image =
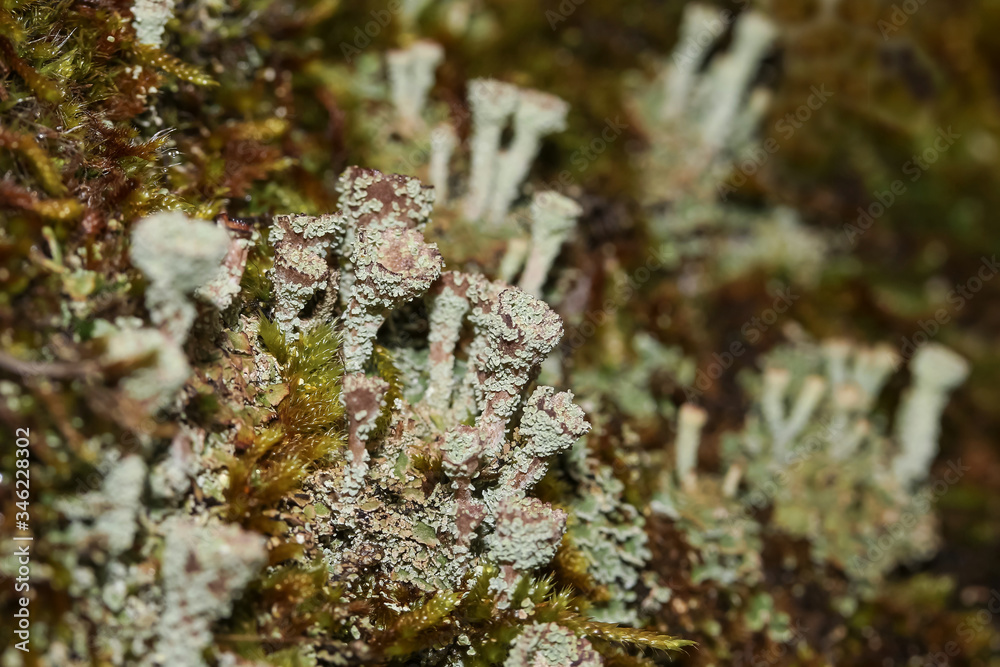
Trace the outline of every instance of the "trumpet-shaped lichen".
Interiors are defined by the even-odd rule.
[[[195,309],[188,296],[214,279],[219,271],[220,265],[230,248],[230,237],[224,229],[204,221],[194,220],[177,211],[153,215],[139,222],[133,229],[131,255],[133,264],[143,272],[151,283],[146,292],[146,301],[153,321],[179,342],[183,342],[195,318]]]

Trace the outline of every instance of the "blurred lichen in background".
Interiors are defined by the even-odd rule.
[[[988,213],[997,195],[995,9],[980,2],[947,7],[838,0],[732,3],[417,1],[8,0],[0,5],[0,351],[0,614],[30,609],[30,652],[4,620],[0,665],[23,665],[729,665],[1000,664],[996,551],[1000,541],[997,438],[996,233]],[[22,515],[30,516],[30,590],[16,588],[17,558]],[[15,468],[31,471],[27,501],[10,484]],[[13,446],[16,428],[30,431],[28,447]]]

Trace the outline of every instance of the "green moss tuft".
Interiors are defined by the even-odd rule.
[[[317,325],[289,346],[275,325],[262,317],[259,331],[262,341],[282,366],[282,378],[289,392],[278,405],[276,422],[258,430],[247,450],[232,457],[229,466],[229,483],[225,494],[227,518],[272,534],[281,527],[265,519],[265,512],[299,486],[313,468],[314,463],[344,449],[344,415],[340,394],[343,367],[340,360],[340,342],[331,325]]]
[[[400,372],[394,365],[390,351],[381,345],[375,345],[373,355],[373,362],[379,376],[388,383],[389,387],[385,397],[385,406],[379,416],[372,434],[372,438],[379,438],[385,435],[391,419],[393,405],[397,399],[402,397],[403,385]]]

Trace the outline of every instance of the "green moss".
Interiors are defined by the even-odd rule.
[[[266,347],[280,363],[282,380],[288,386],[288,393],[276,407],[277,420],[258,431],[247,450],[231,457],[229,464],[229,483],[226,492],[226,513],[230,519],[272,533],[282,527],[265,519],[265,510],[273,507],[301,484],[316,463],[344,449],[344,413],[340,398],[340,381],[343,373],[339,338],[330,325],[318,325],[305,332],[291,345],[287,344],[283,334],[267,318],[260,318],[259,334]]]
[[[376,438],[382,437],[388,428],[396,398],[401,398],[403,386],[399,371],[393,363],[391,354],[388,349],[380,345],[374,346],[373,361],[379,376],[390,385],[385,397],[385,405],[377,421],[371,437]]]

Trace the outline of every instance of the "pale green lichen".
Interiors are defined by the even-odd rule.
[[[716,10],[694,2],[684,7],[679,39],[669,60],[664,61],[657,85],[635,85],[634,103],[650,142],[650,148],[641,158],[642,196],[651,220],[651,227],[662,245],[658,253],[671,268],[679,268],[683,262],[696,260],[702,268],[692,274],[685,289],[692,295],[721,282],[728,282],[762,268],[773,274],[791,274],[801,284],[815,283],[823,260],[834,246],[828,236],[805,225],[794,210],[784,207],[750,209],[727,201],[761,168],[760,159],[777,150],[773,136],[762,145],[758,132],[771,98],[757,76],[777,37],[777,26],[760,11],[744,12],[732,18],[732,40],[726,40],[726,22]]]
[[[266,561],[263,536],[246,532],[235,526],[201,525],[185,519],[175,519],[166,524],[161,573],[164,595],[159,631],[160,640],[156,643],[154,661],[163,664],[187,665],[194,667],[207,664],[202,655],[212,642],[211,624],[230,613],[235,595],[241,591]]]
[[[142,457],[138,455],[131,455],[105,465],[108,472],[99,489],[92,490],[79,497],[61,503],[59,509],[74,522],[68,530],[75,540],[81,541],[95,539],[104,546],[110,556],[117,557],[132,547],[136,535],[146,477],[146,467]]]
[[[557,316],[544,304],[514,287],[491,283],[480,276],[449,273],[439,279],[440,257],[423,239],[417,227],[384,217],[384,207],[368,206],[362,197],[378,197],[412,206],[411,195],[422,189],[398,191],[414,181],[354,170],[367,185],[355,192],[339,215],[351,218],[350,210],[371,212],[358,217],[351,253],[354,278],[345,321],[345,356],[348,371],[364,367],[381,317],[417,298],[437,279],[429,342],[428,386],[435,390],[421,395],[403,389],[390,408],[392,416],[386,435],[373,442],[368,441],[373,416],[382,411],[386,383],[355,370],[344,377],[343,395],[352,454],[339,471],[322,471],[306,483],[314,502],[330,509],[329,520],[312,525],[306,542],[323,541],[322,552],[334,580],[351,586],[373,566],[393,579],[426,588],[455,587],[490,554],[512,568],[510,578],[525,577],[554,557],[566,515],[523,495],[544,473],[550,457],[564,450],[587,431],[587,423],[569,395],[544,387],[535,391],[519,423],[522,433],[516,446],[506,445],[505,430],[536,367],[557,342],[562,330]],[[558,518],[559,527],[545,523],[545,535],[525,559],[511,558],[490,536],[510,529],[514,516],[499,509],[506,497],[511,507],[522,502],[533,526],[544,512]],[[452,377],[464,319],[471,321],[474,336],[463,356],[470,361],[464,377],[476,401],[470,406],[476,421],[474,426],[460,424],[450,407],[460,389]],[[414,464],[426,455],[439,459],[447,479],[435,481]]]
[[[318,292],[327,290],[326,302],[335,301],[337,297],[336,286],[338,273],[328,265],[326,257],[332,247],[340,243],[345,233],[345,223],[337,216],[278,215],[270,231],[269,240],[274,249],[274,262],[268,273],[274,288],[275,297],[274,316],[287,337],[296,338],[296,329],[302,325],[299,315],[311,298]]]
[[[707,413],[699,407],[689,403],[681,405],[678,416],[678,433],[675,446],[676,452],[676,475],[681,484],[687,487],[693,487],[698,448],[700,443],[701,430],[707,419]]]
[[[368,453],[365,445],[385,405],[385,398],[390,386],[380,378],[366,376],[360,373],[344,375],[341,397],[349,421],[349,442],[352,458],[345,481],[344,493],[348,495],[356,495],[360,489],[367,471]]]
[[[571,199],[553,191],[544,191],[534,194],[531,206],[531,244],[526,263],[519,285],[522,290],[537,297],[541,296],[541,290],[549,271],[563,244],[576,225],[577,220],[582,213],[581,207]]]
[[[937,440],[937,425],[948,392],[965,377],[967,366],[957,355],[937,346],[926,347],[912,361],[915,382],[897,417],[898,443],[894,443],[884,434],[885,419],[874,413],[877,395],[899,361],[892,350],[881,346],[869,348],[837,340],[818,345],[804,343],[774,351],[761,378],[751,378],[749,386],[759,399],[741,434],[727,439],[727,459],[735,475],[722,490],[742,503],[741,518],[752,516],[753,510],[773,506],[774,525],[794,535],[810,538],[813,559],[832,562],[862,586],[879,580],[898,563],[916,561],[929,557],[938,546],[934,521],[925,506],[925,490],[915,483],[926,477]],[[901,436],[914,426],[920,432],[918,453],[911,456]],[[919,417],[912,414],[911,401],[925,390],[932,399],[921,407]],[[931,371],[929,384],[920,389],[921,373]],[[739,476],[745,476],[747,490],[737,493]]]
[[[435,192],[435,201],[441,204],[447,203],[450,196],[450,162],[455,149],[458,145],[458,137],[453,127],[447,123],[442,123],[432,130],[430,141],[431,151],[429,169],[429,180]]]
[[[426,399],[431,406],[440,411],[446,411],[449,407],[452,393],[455,382],[454,371],[455,360],[454,351],[461,335],[462,321],[470,306],[461,285],[456,285],[454,289],[448,284],[453,280],[465,282],[461,274],[449,273],[443,275],[442,286],[434,299],[430,314],[428,341],[430,346],[429,361],[429,378]]]
[[[383,322],[387,311],[406,303],[427,290],[440,274],[442,261],[435,245],[424,242],[421,232],[428,220],[433,204],[433,189],[425,187],[416,179],[352,167],[343,173],[337,185],[342,199],[338,218],[343,222],[345,233],[340,249],[341,266],[340,297],[346,311],[345,342],[345,359],[348,372],[358,372],[371,353],[375,335]]]
[[[893,472],[903,486],[924,480],[937,453],[940,419],[951,391],[964,381],[969,371],[968,363],[958,355],[945,347],[933,343],[920,347],[909,366],[913,377],[913,382],[903,401],[896,419],[898,439],[902,449],[893,463]]]
[[[467,193],[462,207],[466,218],[473,221],[487,217],[495,225],[499,225],[505,218],[520,194],[520,189],[541,147],[541,140],[549,134],[564,130],[569,107],[564,101],[553,95],[539,91],[524,89],[493,79],[476,79],[469,82],[468,100],[473,122],[473,132],[469,142],[470,168]],[[509,123],[513,128],[513,135],[509,144],[502,149],[502,133]],[[437,181],[442,179],[440,157],[435,172]]]
[[[157,329],[141,326],[141,321],[120,319],[114,324],[101,320],[94,326],[94,337],[103,344],[104,351],[100,358],[102,365],[136,365],[134,369],[120,381],[120,385],[137,406],[149,413],[153,413],[169,405],[190,375],[191,369],[186,356],[176,340]]]
[[[569,105],[558,97],[535,90],[519,90],[517,103],[513,115],[514,134],[509,146],[502,151],[497,159],[495,182],[489,213],[490,220],[495,224],[501,223],[520,193],[520,187],[540,149],[542,137],[565,129]]]
[[[476,424],[492,433],[488,436],[487,455],[495,453],[498,449],[507,420],[519,403],[521,391],[527,384],[534,369],[555,346],[562,334],[562,326],[558,317],[547,305],[516,288],[506,288],[499,292],[494,308],[481,316],[477,333],[483,337],[483,346],[477,349],[476,370],[479,375],[477,399],[481,412]]]
[[[602,289],[579,267],[559,276],[550,308],[537,299],[580,207],[556,194],[554,210],[532,202],[532,239],[512,238],[498,281],[454,271],[438,277],[443,264],[422,236],[435,195],[413,179],[353,168],[338,183],[341,211],[332,216],[278,215],[268,229],[274,302],[238,292],[252,244],[208,223],[163,213],[136,224],[131,253],[150,283],[145,295],[152,322],[95,319],[126,306],[134,271],[115,279],[102,270],[121,229],[165,202],[208,210],[311,210],[330,195],[327,167],[308,151],[293,155],[303,193],[278,176],[243,196],[212,180],[264,146],[230,112],[278,115],[262,124],[288,125],[270,92],[250,100],[229,75],[271,83],[288,100],[303,97],[302,80],[320,81],[333,135],[381,144],[371,158],[385,162],[415,147],[425,120],[439,121],[443,108],[424,108],[442,49],[425,41],[388,56],[389,97],[379,54],[368,52],[351,71],[312,55],[270,58],[271,34],[256,16],[296,35],[295,25],[317,22],[336,2],[289,9],[182,8],[211,34],[175,30],[170,53],[205,52],[248,29],[258,38],[207,62],[227,79],[223,106],[169,80],[205,81],[159,50],[174,2],[139,0],[131,7],[136,40],[118,53],[104,45],[128,40],[128,15],[105,7],[94,16],[101,48],[81,60],[77,25],[58,40],[17,35],[50,8],[11,9],[3,39],[18,42],[5,83],[21,108],[86,88],[110,106],[133,94],[102,80],[104,66],[139,53],[157,65],[124,67],[131,80],[162,75],[164,88],[227,119],[224,126],[203,126],[205,143],[176,127],[177,144],[206,164],[149,162],[185,192],[174,195],[125,164],[131,195],[110,214],[95,196],[77,233],[88,245],[64,257],[65,227],[41,229],[46,243],[31,258],[70,300],[58,316],[88,346],[78,358],[60,343],[50,348],[84,370],[25,389],[0,382],[3,405],[14,414],[29,414],[51,395],[52,412],[80,397],[105,425],[140,431],[137,448],[118,436],[74,438],[86,418],[73,414],[31,447],[61,476],[96,465],[95,482],[55,502],[45,566],[32,572],[56,594],[61,618],[37,622],[51,664],[221,665],[419,662],[597,666],[609,642],[677,648],[633,628],[609,628],[584,617],[641,626],[653,612],[702,608],[703,617],[682,627],[736,643],[746,631],[788,641],[787,600],[763,592],[762,535],[777,543],[789,537],[827,571],[867,582],[932,553],[936,540],[923,483],[930,470],[947,395],[969,370],[964,361],[930,345],[918,352],[891,441],[875,406],[897,360],[891,351],[838,342],[778,351],[749,386],[753,405],[742,430],[722,435],[721,474],[696,473],[700,435],[708,411],[688,403],[679,412],[674,466],[645,516],[636,505],[650,483],[635,462],[670,463],[669,449],[648,442],[677,411],[664,375],[682,387],[692,366],[675,351],[612,320],[599,325],[600,361],[551,353],[562,332],[553,307],[579,326],[587,299]],[[731,41],[716,10],[688,4],[667,92],[647,129],[652,159],[639,165],[639,194],[674,261],[699,260],[676,281],[684,295],[699,295],[760,268],[813,277],[830,244],[788,209],[749,211],[717,203],[734,156],[753,143],[770,95],[750,88],[775,32],[756,10],[737,16]],[[564,128],[567,106],[552,95],[476,80],[469,87],[473,126],[470,150],[453,161],[473,163],[465,206],[471,221],[506,219],[545,134]],[[104,154],[99,167],[33,111],[40,135],[31,151],[7,142],[51,194],[64,194],[122,167]],[[652,520],[678,533],[697,593],[665,586],[663,553],[651,564]],[[450,123],[431,136],[430,171],[448,226],[464,224],[447,206],[456,131]],[[108,120],[74,100],[59,109],[86,130],[145,130],[171,120],[171,106],[145,107],[138,125]],[[445,8],[444,35],[465,31],[486,46],[496,38],[496,15],[461,1]],[[233,615],[233,602],[265,561],[264,536],[276,567],[245,599],[248,607],[277,590],[279,602]],[[246,310],[206,319],[183,348],[194,317],[191,293],[222,311],[235,302]],[[601,589],[593,607],[553,589],[552,580],[587,578],[583,590]],[[590,427],[571,393],[533,384],[548,354],[543,383],[575,386],[599,436],[581,442]],[[294,340],[325,348],[320,371],[296,366]],[[73,221],[73,205],[54,200],[31,205],[46,220]],[[344,325],[349,374],[340,374],[338,345],[312,336]],[[409,44],[424,1],[404,6],[400,39]],[[53,44],[70,46],[39,75],[18,61],[48,58]],[[300,459],[283,457],[303,444],[303,434],[331,444]],[[424,292],[431,296],[428,342],[416,341]],[[304,127],[294,124],[281,146],[300,148]],[[212,154],[239,135],[235,161]],[[275,490],[270,475],[281,466],[293,484]],[[359,100],[364,111],[341,124],[340,112]],[[266,493],[272,501],[241,511],[248,496]],[[72,82],[75,61],[97,84]],[[461,267],[498,274],[478,256]],[[279,62],[308,62],[293,78]],[[100,131],[100,152],[122,150]],[[31,303],[39,284],[10,298]],[[145,83],[133,95],[144,103],[155,91]],[[527,496],[535,488],[566,511]],[[303,589],[323,593],[280,606]],[[391,95],[400,123],[381,108]],[[607,253],[609,276],[625,270]],[[159,411],[165,422],[130,421]],[[519,290],[509,286],[527,257]],[[304,584],[297,568],[317,564]],[[220,514],[246,527],[216,523]],[[318,616],[288,630],[317,607]],[[188,202],[209,191],[213,201]]]
[[[168,21],[173,17],[175,0],[135,0],[131,8],[134,19],[133,25],[136,31],[136,36],[139,43],[151,46],[160,46],[162,42],[163,32]]]
[[[195,291],[195,296],[201,300],[210,303],[219,311],[224,311],[239,293],[241,289],[241,282],[252,243],[250,239],[232,238],[226,255],[220,268],[215,277]]]
[[[387,53],[388,74],[392,100],[405,128],[409,131],[421,124],[421,113],[425,107],[428,94],[434,83],[434,74],[444,55],[443,48],[437,43],[427,40],[418,40],[406,49],[392,50]]]
[[[733,42],[727,53],[713,61],[696,91],[695,109],[700,118],[701,137],[706,146],[714,150],[725,145],[738,114],[746,91],[762,59],[770,48],[777,35],[777,29],[772,21],[759,12],[742,13],[734,28]]]
[[[590,612],[593,618],[604,622],[637,624],[639,619],[634,603],[637,599],[636,588],[643,568],[647,566],[651,556],[643,515],[639,510],[624,499],[625,486],[614,474],[611,468],[588,458],[585,443],[581,439],[567,457],[576,490],[569,507],[573,520],[566,531],[586,560],[588,573],[598,585],[606,587],[609,593],[607,602],[595,605]]]
[[[359,372],[372,353],[375,336],[385,319],[386,312],[400,306],[424,293],[440,275],[442,260],[436,246],[425,243],[419,230],[402,227],[359,230],[351,258],[355,279],[345,315],[345,334],[344,338],[345,366],[348,372]]]
[[[584,417],[583,411],[572,402],[573,396],[570,392],[556,393],[552,387],[541,386],[536,389],[525,404],[518,431],[521,437],[519,445],[512,448],[507,466],[501,471],[499,487],[487,491],[484,495],[484,500],[492,516],[501,503],[521,497],[535,486],[543,477],[548,467],[549,458],[567,451],[590,430],[590,425]]]
[[[566,514],[534,498],[503,500],[496,509],[495,530],[487,537],[486,544],[490,554],[496,561],[510,565],[522,572],[531,571],[547,563],[555,554],[565,530]]]
[[[711,7],[695,2],[685,5],[678,33],[677,44],[672,54],[668,74],[664,77],[665,93],[661,114],[665,119],[677,119],[685,109],[693,92],[699,70],[716,40],[720,38],[725,26],[723,22],[717,20],[717,14]]]
[[[195,317],[195,309],[188,296],[217,276],[222,261],[230,248],[230,238],[225,229],[205,221],[192,219],[179,212],[165,212],[152,215],[138,222],[132,232],[131,258],[134,265],[142,271],[150,281],[146,294],[146,302],[153,322],[180,343],[184,341]]]
[[[590,427],[584,416],[583,410],[573,403],[573,394],[569,392],[556,392],[552,387],[538,387],[527,401],[520,423],[519,432],[528,443],[522,451],[526,455],[542,458],[568,451],[578,439],[586,433]]]
[[[604,664],[600,657],[587,640],[576,636],[573,632],[554,623],[534,623],[523,631],[511,644],[511,650],[504,663],[504,667],[597,667]]]
[[[479,220],[489,208],[499,167],[499,156],[502,133],[518,102],[518,90],[513,85],[491,79],[474,79],[468,83],[468,99],[473,121],[473,133],[470,139],[471,168],[469,178],[469,190],[464,203],[464,215],[471,220]]]

